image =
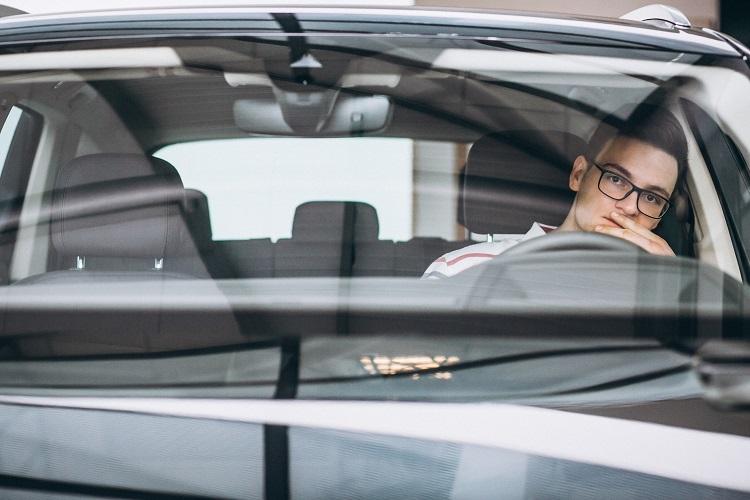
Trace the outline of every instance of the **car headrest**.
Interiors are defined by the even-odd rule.
[[[576,156],[584,152],[585,142],[574,135],[566,132],[529,130],[517,130],[495,133],[484,136],[475,142],[469,153],[463,177],[463,188],[460,195],[459,222],[472,232],[480,234],[525,233],[534,221],[552,225],[559,225],[567,214],[574,197],[568,186],[569,175]]]
[[[159,258],[176,253],[185,230],[182,214],[184,203],[184,190],[179,175],[172,165],[158,158],[149,158],[136,154],[94,154],[75,158],[61,168],[57,176],[52,197],[51,230],[52,240],[57,251],[64,256],[105,256]]]
[[[374,207],[366,203],[342,201],[315,201],[304,203],[298,206],[295,211],[292,232],[292,239],[307,241],[341,241],[344,237],[344,231],[351,230],[351,239],[361,241],[378,239],[379,225],[377,213]]]
[[[212,229],[208,201],[206,195],[201,191],[194,189],[185,189],[185,211],[187,226],[195,244],[195,247],[202,252],[210,248],[212,241]]]

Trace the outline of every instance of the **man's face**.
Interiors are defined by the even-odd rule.
[[[634,192],[622,200],[615,200],[602,193],[598,187],[601,171],[583,156],[579,156],[575,161],[569,180],[570,187],[577,195],[570,213],[563,226],[567,229],[574,230],[593,231],[596,226],[621,227],[610,217],[613,211],[627,216],[646,228],[651,229],[655,228],[659,221],[642,214],[637,207],[638,192]],[[604,168],[620,175],[639,188],[651,191],[669,199],[675,187],[678,171],[678,165],[676,159],[662,150],[636,139],[625,137],[618,137],[609,143],[596,158],[596,162]]]

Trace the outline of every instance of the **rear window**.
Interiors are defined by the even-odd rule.
[[[213,238],[217,240],[229,240],[270,237],[274,241],[280,238],[290,238],[295,208],[305,202],[322,200],[345,201],[355,200],[370,204],[377,210],[380,226],[379,238],[389,240],[409,240],[413,235],[412,227],[414,180],[412,165],[414,142],[408,139],[370,138],[317,139],[303,138],[252,138],[177,144],[159,150],[155,155],[173,164],[179,173],[185,187],[200,190],[208,196]],[[443,160],[450,167],[452,157]],[[439,234],[441,228],[434,227],[435,234]]]

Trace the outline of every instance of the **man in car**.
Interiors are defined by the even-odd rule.
[[[574,161],[569,178],[569,188],[577,194],[565,219],[558,228],[535,222],[527,233],[495,242],[478,243],[446,254],[434,261],[424,273],[423,278],[440,278],[452,276],[491,259],[519,243],[555,231],[585,231],[611,235],[629,241],[650,253],[658,255],[675,255],[665,240],[652,232],[670,206],[669,199],[681,181],[687,162],[687,143],[681,126],[672,113],[663,108],[643,103],[635,109],[626,123],[612,126],[616,123],[615,114],[605,118],[592,136],[584,155],[579,155]]]

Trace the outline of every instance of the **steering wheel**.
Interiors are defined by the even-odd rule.
[[[598,233],[565,231],[566,232],[557,232],[520,243],[503,252],[502,256],[542,253],[556,251],[589,250],[628,253],[632,254],[645,252],[642,248],[626,240],[612,236]]]

